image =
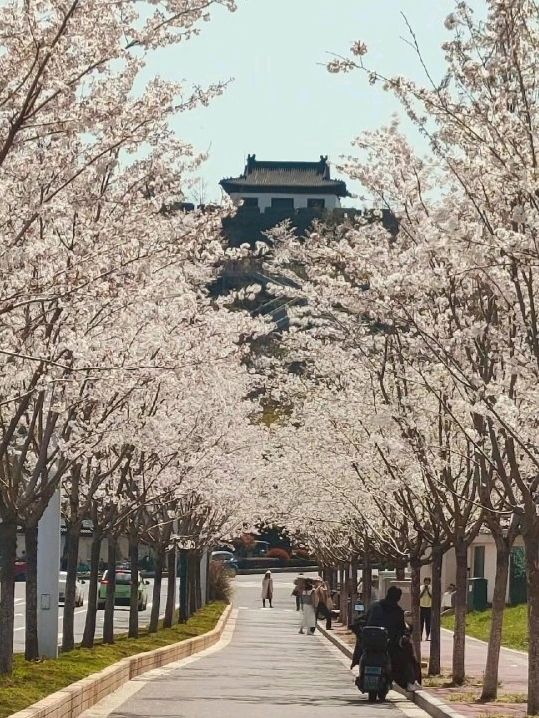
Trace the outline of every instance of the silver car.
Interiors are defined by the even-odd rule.
[[[84,592],[82,587],[86,582],[78,577],[76,582],[75,605],[77,607],[82,607],[84,604]],[[63,571],[59,571],[59,603],[65,603],[65,596],[67,576],[67,572]]]

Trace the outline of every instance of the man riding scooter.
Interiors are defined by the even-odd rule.
[[[420,674],[420,670],[409,638],[409,630],[404,618],[404,612],[399,603],[402,593],[398,587],[390,586],[384,599],[376,602],[368,610],[365,623],[366,627],[375,626],[383,628],[387,631],[387,652],[389,657],[390,673],[390,681],[393,680],[404,689],[412,692],[421,688],[417,680]],[[361,663],[362,656],[361,641],[362,633],[359,632],[352,666],[360,664],[360,674],[358,686],[361,690],[363,667]]]

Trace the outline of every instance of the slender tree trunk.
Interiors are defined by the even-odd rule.
[[[455,607],[455,623],[453,653],[452,670],[452,677],[454,685],[462,685],[465,680],[465,653],[468,577],[468,572],[467,559],[468,549],[467,544],[461,541],[457,541],[455,546],[456,562],[456,584]]]
[[[25,527],[25,542],[27,566],[26,577],[26,600],[25,623],[25,659],[28,661],[36,661],[39,657],[38,633],[37,620],[38,601],[37,590],[37,563],[38,541],[38,529],[37,525],[30,525]]]
[[[76,587],[81,521],[69,522],[67,528],[66,543],[67,547],[66,556],[67,563],[66,568],[67,572],[65,592],[65,597],[63,617],[63,625],[62,652],[71,651],[74,647],[74,618],[76,598]]]
[[[180,549],[180,600],[179,623],[184,623],[188,620],[189,614],[189,599],[188,582],[189,578],[188,553],[186,550]]]
[[[97,603],[97,598],[99,575],[99,565],[102,540],[102,534],[94,528],[94,533],[92,538],[90,566],[90,574],[85,625],[82,643],[81,645],[86,648],[90,648],[94,645],[96,625]]]
[[[196,551],[193,551],[191,555],[191,561],[193,576],[193,598],[192,603],[193,609],[193,613],[196,613],[200,608],[200,557]]]
[[[139,632],[139,591],[138,548],[138,536],[135,529],[129,532],[129,556],[131,571],[131,580],[129,622],[128,637],[133,638],[138,638]]]
[[[15,521],[4,521],[0,525],[0,544],[1,548],[0,555],[0,675],[11,674],[13,667],[14,606],[15,568],[17,538],[17,525]]]
[[[176,600],[176,549],[172,548],[167,555],[167,571],[168,575],[167,592],[167,598],[163,626],[165,628],[171,628],[174,618]]]
[[[365,609],[368,609],[372,601],[372,569],[371,564],[369,558],[365,556],[364,562],[364,567],[362,573],[362,584],[363,600]]]
[[[421,634],[420,611],[421,575],[421,562],[416,558],[412,557],[410,562],[411,570],[411,602],[412,624],[412,641],[417,659],[421,664]]]
[[[153,633],[157,632],[159,623],[160,604],[162,581],[164,558],[164,553],[162,547],[158,546],[156,547],[155,568],[155,575],[153,589],[152,607],[149,628],[149,632]]]
[[[108,535],[107,538],[108,549],[107,558],[107,589],[105,605],[105,611],[103,629],[103,643],[108,644],[114,643],[114,619],[115,599],[116,577],[116,564],[117,542],[116,536]]]
[[[434,547],[432,551],[432,609],[430,643],[430,652],[428,674],[432,676],[441,674],[441,614],[442,586],[441,581],[442,573],[443,551],[438,547]]]
[[[529,637],[528,660],[528,715],[539,715],[539,536],[538,527],[534,526],[530,532],[524,535],[526,557],[528,602],[528,633]]]
[[[498,688],[499,660],[502,637],[502,632],[506,600],[507,586],[509,571],[510,548],[501,536],[497,541],[496,571],[492,607],[492,615],[490,633],[487,652],[487,658],[484,675],[481,699],[487,701],[496,699]]]

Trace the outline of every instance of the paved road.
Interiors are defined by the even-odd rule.
[[[426,715],[410,704],[396,703],[369,705],[354,687],[353,678],[347,667],[348,661],[319,634],[314,636],[298,635],[298,620],[294,600],[290,595],[292,587],[290,575],[276,574],[274,578],[276,593],[273,609],[260,607],[260,577],[248,576],[236,578],[235,612],[236,619],[234,629],[229,629],[220,645],[204,653],[130,682],[117,693],[83,714],[83,718],[221,718],[346,718],[402,718],[403,714],[420,718]]]
[[[15,614],[14,647],[15,652],[23,652],[25,636],[25,582],[17,582],[15,586]],[[83,635],[87,609],[87,598],[88,582],[82,587],[84,591],[85,602],[83,607],[75,609],[75,643],[81,642]],[[125,633],[128,629],[129,607],[117,606],[115,610],[115,633]],[[146,610],[138,614],[141,627],[147,625],[150,619],[152,603],[153,579],[149,579],[150,583],[148,587],[148,602]],[[161,616],[163,616],[166,602],[167,580],[164,578],[161,591]],[[104,611],[98,611],[97,615],[96,636],[101,636],[103,624]],[[62,634],[63,608],[60,604],[59,613],[59,643],[61,643]]]

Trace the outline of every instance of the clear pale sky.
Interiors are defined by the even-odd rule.
[[[147,73],[202,86],[218,80],[233,79],[224,95],[214,100],[210,106],[180,116],[175,124],[178,134],[195,145],[198,150],[210,152],[210,158],[200,172],[207,185],[208,201],[220,197],[219,180],[226,176],[238,176],[243,169],[247,153],[256,153],[258,159],[316,161],[321,154],[327,154],[334,166],[341,156],[350,153],[350,141],[363,130],[385,124],[399,108],[395,101],[379,87],[371,87],[361,74],[332,75],[323,67],[331,53],[346,54],[353,40],[362,40],[369,48],[368,63],[385,74],[402,74],[421,79],[423,74],[416,57],[404,40],[407,30],[401,13],[405,14],[416,33],[429,68],[436,79],[443,75],[443,58],[440,45],[448,37],[443,22],[454,6],[454,0],[238,0],[238,12],[230,14],[220,9],[213,11],[212,22],[202,25],[202,35],[178,47],[160,50],[149,66]],[[362,191],[352,185],[353,192]]]

